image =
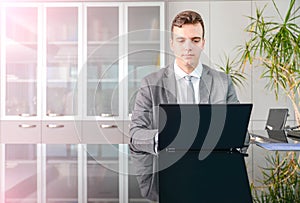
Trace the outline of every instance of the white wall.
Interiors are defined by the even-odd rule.
[[[206,44],[204,54],[202,58],[202,62],[212,66],[215,64],[222,64],[221,58],[224,58],[225,53],[232,58],[235,56],[234,48],[238,45],[243,43],[248,36],[244,31],[244,28],[249,24],[249,20],[246,16],[254,15],[256,7],[257,6],[262,8],[265,4],[268,4],[265,13],[266,15],[275,16],[273,5],[271,0],[265,1],[255,1],[251,0],[241,1],[220,1],[201,1],[197,2],[169,1],[168,4],[167,28],[169,29],[173,18],[180,11],[189,9],[194,10],[200,13],[204,19],[206,32],[205,36],[206,40]],[[236,88],[239,99],[243,103],[253,103],[253,109],[251,117],[250,129],[264,129],[265,124],[268,114],[269,108],[289,108],[289,116],[287,124],[291,125],[295,124],[294,112],[291,103],[284,94],[280,95],[279,100],[276,101],[274,93],[265,88],[266,82],[267,80],[260,78],[261,70],[258,66],[257,68],[247,68],[246,73],[247,81],[244,87]],[[283,0],[275,0],[281,12],[285,12],[288,7],[289,1]],[[300,6],[300,0],[297,0],[297,5]]]

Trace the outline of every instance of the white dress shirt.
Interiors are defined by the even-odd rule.
[[[187,102],[187,87],[188,83],[186,79],[184,77],[188,75],[193,76],[191,82],[192,80],[195,96],[195,103],[199,103],[200,102],[199,89],[200,80],[202,73],[203,67],[201,63],[199,63],[197,67],[194,70],[194,71],[189,74],[185,73],[176,63],[176,60],[174,64],[174,69],[177,86],[177,103],[185,103],[186,100]]]

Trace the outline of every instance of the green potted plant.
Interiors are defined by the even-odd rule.
[[[262,171],[262,179],[259,181],[261,185],[256,185],[252,184],[251,186],[253,194],[253,198],[254,202],[261,203],[272,203],[274,202],[279,203],[300,202],[300,177],[299,156],[295,156],[295,152],[288,152],[285,154],[280,154],[279,152],[275,152],[275,155],[271,155],[266,157],[266,167],[261,167]]]
[[[277,99],[280,91],[285,93],[292,103],[297,124],[300,125],[300,29],[296,22],[296,21],[300,16],[300,7],[295,9],[295,0],[291,0],[285,16],[281,15],[275,2],[272,0],[274,8],[280,19],[279,21],[263,16],[265,7],[262,9],[256,9],[256,16],[250,17],[251,23],[246,28],[246,32],[250,33],[250,39],[246,41],[244,45],[240,46],[239,49],[241,56],[240,61],[242,70],[243,72],[249,62],[251,68],[254,64],[258,64],[256,67],[262,68],[262,73],[261,77],[268,79],[267,87],[274,92]]]
[[[239,66],[238,65],[238,61],[237,63],[236,58],[232,59],[228,56],[229,55],[224,54],[224,58],[221,59],[222,64],[221,65],[217,64],[216,65],[219,69],[231,77],[233,84],[238,87],[242,87],[246,81],[246,78],[243,72],[239,71],[239,69],[235,67]]]
[[[251,37],[246,41],[244,45],[239,46],[240,59],[239,61],[242,72],[248,67],[252,67],[261,68],[262,72],[261,77],[267,79],[267,87],[275,93],[276,99],[278,99],[279,93],[283,92],[289,98],[292,103],[297,124],[300,125],[300,28],[296,22],[300,17],[300,7],[295,9],[295,0],[290,0],[287,12],[282,16],[274,0],[271,1],[280,20],[277,21],[272,18],[264,16],[264,11],[266,7],[262,9],[256,9],[256,15],[250,18],[251,22],[245,30]],[[262,203],[269,202],[300,202],[300,178],[299,157],[295,152],[291,152],[283,154],[276,152],[274,155],[266,157],[267,162],[267,166],[262,167],[262,179],[258,180],[262,185],[256,185],[252,184],[252,189],[254,201]]]

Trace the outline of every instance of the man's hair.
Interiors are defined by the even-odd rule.
[[[200,14],[194,11],[188,10],[184,11],[183,11],[176,15],[177,16],[173,19],[171,27],[171,37],[173,37],[173,31],[175,26],[180,28],[185,24],[195,24],[200,23],[202,27],[203,31],[203,36],[201,37],[204,37],[204,23],[202,18]]]

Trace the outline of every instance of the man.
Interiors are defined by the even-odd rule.
[[[169,66],[147,76],[142,81],[141,86],[137,95],[130,128],[131,142],[130,148],[132,155],[132,159],[137,169],[137,177],[142,195],[152,200],[158,200],[157,192],[156,161],[158,133],[158,105],[164,103],[208,103],[212,104],[219,103],[239,103],[230,77],[224,73],[214,70],[203,64],[199,61],[201,53],[204,48],[205,43],[204,32],[204,24],[200,15],[193,11],[183,11],[176,16],[172,22],[170,46],[175,56],[174,64],[169,65]]]

